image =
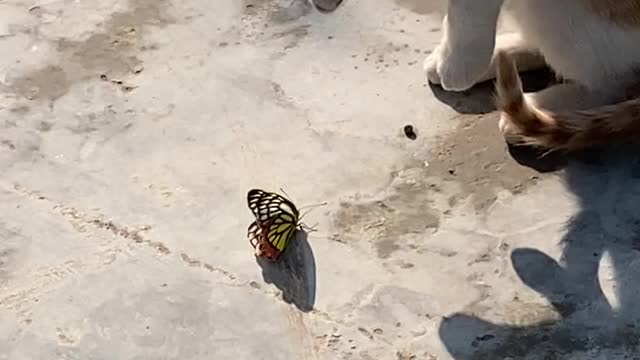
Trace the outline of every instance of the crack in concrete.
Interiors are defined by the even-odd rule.
[[[194,267],[200,268],[208,271],[217,273],[221,274],[225,276],[230,280],[236,280],[237,278],[235,275],[228,271],[218,267],[212,265],[192,257],[185,253],[181,253],[180,256],[181,260],[189,266]]]
[[[110,233],[117,238],[144,245],[155,250],[159,255],[179,257],[181,263],[193,268],[219,274],[229,280],[219,284],[239,288],[249,288],[275,300],[280,302],[281,291],[272,289],[272,287],[264,288],[254,281],[238,281],[238,276],[229,271],[209,264],[184,252],[176,254],[167,246],[161,242],[145,238],[142,233],[151,229],[150,225],[134,226],[125,226],[106,219],[105,215],[92,216],[70,206],[65,205],[50,198],[37,191],[31,190],[19,184],[8,184],[0,181],[0,188],[29,199],[40,202],[45,202],[51,205],[51,209],[71,223],[74,229],[82,233],[86,232],[88,227],[95,230],[105,231]],[[30,311],[19,304],[31,299],[36,299],[49,292],[51,288],[47,290],[39,286],[33,286],[0,299],[0,304],[6,308],[18,311],[21,318],[28,319],[30,315]],[[309,314],[319,320],[346,328],[355,329],[356,325],[343,320],[333,318],[330,313],[315,308]],[[51,276],[46,274],[35,274],[34,284],[50,283],[46,280]],[[61,280],[67,274],[74,274],[79,271],[62,271],[56,279]]]
[[[118,238],[130,241],[137,244],[143,244],[153,249],[162,256],[172,255],[173,251],[162,242],[144,238],[141,233],[150,230],[151,226],[147,225],[137,226],[124,226],[116,223],[111,220],[105,220],[105,215],[92,216],[76,209],[73,207],[67,206],[48,197],[37,191],[31,190],[19,184],[10,185],[6,183],[0,182],[0,187],[8,191],[35,201],[43,201],[52,205],[52,209],[57,213],[68,220],[77,231],[82,233],[86,232],[86,227],[110,232]],[[254,290],[258,291],[267,296],[276,298],[281,295],[281,291],[268,291],[264,290],[259,286],[255,286],[253,281],[242,282],[238,281],[238,276],[229,271],[212,265],[194,257],[184,252],[179,253],[180,262],[190,267],[197,268],[222,275],[227,278],[230,282],[222,283],[228,286],[239,287],[248,287]]]
[[[39,201],[45,201],[52,205],[52,209],[69,221],[76,230],[82,233],[86,231],[86,227],[88,226],[94,229],[103,230],[110,232],[115,236],[121,239],[131,241],[137,244],[142,244],[154,249],[158,253],[162,255],[169,255],[173,253],[170,248],[162,242],[144,238],[141,233],[150,230],[151,226],[147,225],[137,226],[124,226],[116,223],[111,220],[106,220],[105,215],[92,216],[76,209],[51,199],[36,191],[31,190],[19,184],[8,185],[0,183],[0,187],[22,196]],[[237,277],[228,271],[196,259],[183,252],[180,256],[183,263],[193,267],[199,267],[210,272],[215,272],[221,274],[234,281]]]

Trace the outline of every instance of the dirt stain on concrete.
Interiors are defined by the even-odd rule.
[[[409,244],[402,240],[404,235],[424,233],[429,230],[438,229],[440,222],[440,214],[429,204],[433,203],[431,197],[433,186],[428,180],[415,176],[415,172],[404,172],[396,174],[386,194],[378,199],[365,201],[346,201],[341,203],[334,220],[334,226],[337,231],[336,240],[350,243],[358,241],[362,238],[371,239],[372,244],[378,256],[383,259],[389,258],[394,252]]]
[[[335,241],[354,244],[361,239],[369,239],[378,256],[384,259],[388,258],[396,251],[405,247],[415,249],[421,246],[409,242],[405,235],[433,232],[439,227],[441,216],[446,215],[463,200],[470,199],[476,213],[484,214],[495,201],[499,192],[507,190],[514,194],[521,193],[537,183],[542,175],[533,169],[520,165],[510,156],[505,142],[497,126],[497,113],[483,115],[461,115],[454,120],[460,122],[456,130],[441,140],[440,144],[424,159],[411,159],[403,170],[391,174],[391,181],[383,195],[364,201],[357,199],[342,202],[334,217]]]
[[[273,24],[283,24],[295,21],[311,12],[313,8],[311,4],[306,0],[285,1],[279,0],[244,0],[245,16],[265,20]]]
[[[285,44],[283,49],[286,50],[291,49],[297,47],[302,40],[309,34],[309,25],[299,25],[287,30],[280,32],[275,33],[272,38],[275,39],[287,38],[287,43]]]
[[[511,157],[506,143],[498,128],[498,112],[484,115],[462,115],[454,120],[460,122],[455,130],[441,141],[441,145],[432,152],[429,162],[429,174],[439,177],[446,181],[452,181],[460,184],[463,191],[450,197],[452,207],[461,199],[472,196],[474,206],[478,212],[483,212],[495,202],[497,193],[502,190],[508,190],[514,193],[519,193],[536,184],[541,176],[537,171],[519,164]]]
[[[135,57],[136,45],[142,42],[142,37],[148,26],[163,27],[173,22],[173,18],[165,12],[169,2],[165,0],[134,0],[130,2],[131,8],[126,12],[114,13],[105,23],[104,32],[94,34],[85,40],[81,41],[61,40],[58,44],[58,49],[73,63],[79,65],[88,72],[98,75],[106,75],[110,78],[127,75],[136,72],[142,62]]]
[[[47,66],[41,69],[37,69],[11,81],[8,89],[30,100],[47,100],[54,101],[67,93],[73,84],[93,78],[98,79],[116,79],[120,81],[130,75],[140,73],[142,61],[137,58],[135,53],[143,40],[143,36],[149,26],[162,27],[174,22],[173,18],[166,11],[169,5],[168,0],[130,0],[130,9],[125,12],[118,12],[113,14],[104,22],[103,31],[95,33],[83,41],[64,39],[57,40],[57,48],[60,53],[60,59],[59,64]]]
[[[67,78],[65,71],[60,66],[47,66],[47,67],[33,71],[13,81],[11,86],[15,93],[27,99],[32,100],[39,98],[43,98],[51,100],[56,100],[68,92],[70,88],[70,84]]]
[[[18,259],[20,246],[30,241],[15,229],[10,228],[8,225],[0,221],[0,235],[4,241],[0,245],[0,286],[4,285],[9,279],[10,269]]]
[[[313,6],[306,0],[244,0],[244,12],[241,20],[241,24],[237,30],[240,36],[246,41],[254,42],[258,44],[268,41],[282,41],[282,51],[275,56],[277,57],[283,55],[285,51],[297,47],[302,40],[309,34],[310,25],[301,23],[299,20],[313,11]]]

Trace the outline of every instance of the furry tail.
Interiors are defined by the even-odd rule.
[[[496,65],[497,77],[496,81],[497,103],[498,109],[503,112],[501,124],[501,128],[505,134],[517,138],[519,144],[538,146],[554,151],[559,150],[572,151],[606,143],[616,139],[620,140],[632,138],[640,135],[640,97],[611,105],[598,107],[584,111],[552,112],[539,108],[527,101],[523,94],[522,85],[515,63],[504,53],[498,53]]]

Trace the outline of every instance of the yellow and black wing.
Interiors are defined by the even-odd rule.
[[[286,214],[293,219],[293,223],[297,225],[299,214],[297,209],[293,203],[279,194],[268,192],[258,189],[253,189],[248,192],[247,198],[248,206],[258,221],[259,223],[266,224],[272,219],[283,214]]]
[[[251,244],[256,250],[256,255],[273,261],[278,260],[281,255],[286,249],[291,240],[294,236],[298,224],[299,216],[299,212],[293,203],[279,194],[264,191],[257,189],[249,190],[247,197],[248,205],[256,219],[248,228],[248,237]]]
[[[269,224],[263,225],[256,220],[252,222],[248,229],[248,239],[256,251],[256,256],[262,257],[272,261],[277,261],[286,249],[290,241],[293,237],[296,229],[295,224],[286,221],[291,218],[284,214],[282,217],[277,217],[271,220]]]
[[[266,226],[264,230],[265,232],[265,239],[276,249],[280,252],[284,252],[290,241],[293,237],[297,226],[297,218],[296,218],[290,214],[283,212],[272,219]]]

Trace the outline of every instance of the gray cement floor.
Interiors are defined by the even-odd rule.
[[[513,159],[498,132],[489,85],[461,94],[448,94],[427,85],[420,64],[440,38],[440,5],[412,0],[350,0],[334,14],[319,14],[297,0],[157,0],[45,1],[3,0],[0,9],[0,359],[428,359],[632,359],[640,343],[638,292],[640,272],[639,162],[628,149],[615,149],[551,163],[556,172],[542,173],[540,160],[523,166]],[[252,218],[246,203],[246,192],[253,186],[276,191],[282,186],[299,206],[327,201],[329,205],[313,210],[304,221],[319,231],[299,235],[278,266],[256,262],[245,231]],[[417,140],[408,140],[401,131],[407,123],[417,128]]]

